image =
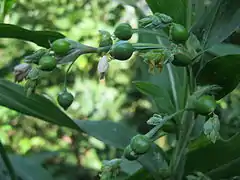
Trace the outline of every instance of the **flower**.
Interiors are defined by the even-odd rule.
[[[28,63],[24,63],[22,64],[16,65],[14,68],[15,82],[21,82],[25,77],[26,79],[26,77],[31,69],[31,65],[27,64]]]
[[[100,75],[100,80],[104,79],[104,78],[109,67],[108,59],[107,56],[102,56],[104,57],[101,57],[98,63],[98,67],[97,70],[98,68],[98,72]]]

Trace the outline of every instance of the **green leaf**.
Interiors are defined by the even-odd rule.
[[[206,4],[206,1],[193,0],[193,2],[195,9],[194,8],[195,12],[195,20],[198,21],[199,21],[199,20],[204,13],[205,13],[206,6],[205,2]]]
[[[1,142],[0,140],[0,161],[3,161],[2,164],[3,162],[8,172],[10,177],[11,177],[11,180],[17,180],[16,174],[11,162],[10,161],[8,156],[4,148],[2,143]],[[3,167],[0,168],[1,172],[2,171],[6,169]],[[1,173],[0,176],[1,178]],[[0,164],[1,166],[1,162]],[[6,179],[8,179],[7,177]]]
[[[240,157],[238,158],[237,158],[233,160],[228,163],[221,166],[208,172],[207,175],[211,177],[212,179],[213,180],[217,180],[221,178],[221,179],[224,178],[228,178],[236,176],[238,176],[239,178],[240,174],[239,170],[240,162]]]
[[[10,155],[10,159],[15,170],[17,174],[21,179],[28,180],[53,180],[53,178],[50,173],[39,164],[26,158],[16,155]]]
[[[165,113],[170,113],[174,111],[174,107],[171,101],[171,99],[169,93],[167,92],[165,87],[163,88],[154,84],[148,82],[144,82],[137,81],[133,82],[136,86],[138,90],[144,94],[149,96],[153,99],[160,110],[161,111]]]
[[[104,121],[77,120],[73,121],[54,104],[48,99],[40,95],[34,94],[27,98],[22,87],[18,85],[5,80],[0,80],[0,104],[9,108],[25,114],[39,118],[48,122],[76,129],[80,131],[84,131],[89,135],[94,137],[102,141],[107,144],[122,149],[126,147],[129,143],[132,137],[138,133],[125,126],[121,124],[106,120]],[[150,152],[143,156],[140,161],[143,166],[149,170],[155,172],[159,169],[157,168],[164,165],[164,159],[161,155],[162,152],[160,148],[154,145]],[[157,153],[158,159],[154,158]]]
[[[98,121],[79,120],[75,120],[75,123],[85,132],[89,135],[94,137],[104,142],[105,143],[121,149],[124,149],[129,143],[132,137],[138,133],[122,124],[106,120]]]
[[[151,174],[147,171],[143,169],[138,170],[135,174],[134,174],[127,178],[126,180],[154,180],[154,179]]]
[[[76,120],[74,121],[63,112],[51,101],[45,97],[37,94],[32,94],[28,99],[26,96],[23,87],[9,81],[4,80],[0,80],[0,105],[4,106],[22,113],[28,115],[62,126],[70,127],[71,128],[86,132],[91,136],[93,136],[106,143],[119,148],[124,148],[130,141],[131,137],[135,135],[136,132],[119,123],[117,123],[110,121],[92,121]]]
[[[17,111],[46,121],[52,123],[72,128],[77,129],[77,127],[75,123],[51,101],[45,97],[37,94],[34,94],[27,98],[23,88],[21,86],[6,80],[0,80],[0,105],[4,106]]]
[[[138,133],[133,130],[119,123],[117,123],[110,121],[105,120],[103,121],[95,121],[79,120],[75,120],[76,124],[85,132],[89,135],[94,137],[100,140],[109,145],[111,145],[117,148],[124,149],[130,142],[132,137],[136,135]],[[152,144],[152,147],[150,151],[144,155],[139,158],[139,163],[145,168],[149,171],[156,174],[160,168],[164,168],[167,166],[166,163],[162,149],[154,144]]]
[[[210,47],[215,44],[222,42],[238,28],[240,24],[239,22],[240,10],[240,1],[238,0],[214,0],[211,5],[208,9],[195,25],[192,30],[195,35],[197,35],[198,38],[203,40],[203,44],[205,48]]]
[[[209,53],[216,56],[223,56],[236,54],[240,54],[240,46],[238,45],[223,43],[219,44],[217,44],[212,47],[208,50],[208,54]]]
[[[142,166],[139,162],[135,161],[129,161],[125,159],[122,159],[122,161],[120,165],[122,173],[123,172],[124,172],[129,175],[135,174],[138,170],[142,168]]]
[[[227,142],[219,141],[216,142],[216,144],[209,144],[204,147],[191,151],[188,155],[186,165],[186,169],[185,174],[188,174],[194,171],[199,171],[204,173],[208,173],[209,172],[210,177],[215,177],[214,179],[219,180],[217,179],[228,178],[225,176],[232,176],[239,175],[240,153],[239,155],[240,149],[240,135],[238,135],[238,136],[234,138]],[[220,171],[218,171],[218,174],[212,172],[216,172],[216,168],[221,168],[219,167],[224,168]],[[232,162],[235,167],[235,169],[229,169]],[[228,170],[229,173],[225,173],[228,172],[223,170]],[[224,166],[227,165],[228,163],[228,166]]]
[[[185,23],[186,17],[186,12],[185,12],[187,7],[186,4],[186,0],[146,0],[146,1],[151,9],[153,13],[155,13],[157,12],[166,14],[170,16],[174,19],[174,21],[181,24],[186,25],[186,21]]]
[[[214,84],[221,86],[222,88],[216,95],[216,99],[220,99],[235,89],[235,87],[239,84],[240,80],[240,70],[239,72],[240,64],[240,55],[229,55],[225,56],[217,57],[207,63],[200,71],[197,78],[197,82],[201,85],[205,85]]]
[[[140,157],[138,160],[146,170],[148,170],[154,178],[158,179],[161,174],[161,170],[164,170],[168,168],[168,166],[166,160],[165,152],[158,146],[156,144],[152,144],[152,146],[148,152]]]
[[[93,136],[107,144],[111,145],[118,148],[124,148],[130,141],[131,137],[135,135],[136,132],[119,123],[117,123],[110,121],[92,121],[76,120],[74,121],[58,108],[55,104],[45,97],[37,94],[32,94],[28,99],[26,96],[23,87],[14,83],[4,80],[0,80],[0,105],[4,106],[22,113],[28,115],[62,126],[70,127],[71,128],[86,132],[91,136]]]
[[[51,47],[50,46],[49,42],[51,42],[57,39],[64,38],[65,36],[60,33],[52,31],[34,31],[28,30],[18,26],[10,24],[6,24],[0,23],[0,38],[13,38],[32,42],[40,46],[47,48]]]
[[[26,158],[32,161],[37,163],[42,164],[46,161],[53,158],[58,157],[56,156],[60,155],[61,152],[65,152],[63,151],[43,151],[45,152],[40,152],[28,154],[28,156]]]

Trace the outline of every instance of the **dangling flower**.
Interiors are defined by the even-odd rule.
[[[105,76],[109,67],[108,59],[107,56],[103,56],[102,59],[101,57],[98,63],[98,72],[100,76],[99,78],[100,80],[104,80],[105,78]]]
[[[31,65],[27,64],[28,63],[24,63],[22,64],[16,65],[14,68],[15,82],[19,82],[23,81],[24,77],[25,79],[31,69]]]

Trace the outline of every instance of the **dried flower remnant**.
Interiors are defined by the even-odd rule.
[[[104,81],[105,77],[106,74],[109,67],[108,59],[107,56],[103,56],[99,61],[98,66],[98,72],[100,76],[99,79]]]
[[[23,81],[23,79],[27,77],[28,74],[31,69],[31,65],[27,64],[28,63],[24,63],[22,64],[16,65],[14,68],[15,82],[19,82]]]

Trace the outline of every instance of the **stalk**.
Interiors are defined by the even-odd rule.
[[[180,125],[179,134],[179,139],[174,153],[170,164],[171,174],[170,180],[181,180],[184,173],[184,167],[180,167],[185,164],[186,154],[187,147],[190,140],[192,130],[195,124],[194,113],[193,111],[185,111],[183,114]],[[187,67],[188,79],[188,89],[186,89],[186,93],[188,97],[190,97],[195,90],[196,87],[195,78],[193,74],[192,69],[191,67]],[[186,0],[187,9],[186,12],[186,26],[188,30],[190,29],[192,21],[192,0]],[[188,98],[188,101],[185,108],[191,108],[192,104],[191,100]]]

